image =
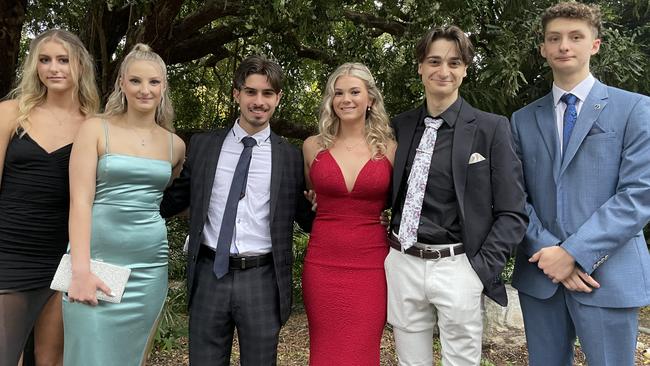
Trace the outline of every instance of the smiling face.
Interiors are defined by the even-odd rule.
[[[463,62],[456,42],[442,38],[433,41],[429,46],[427,53],[422,62],[418,64],[418,73],[421,77],[427,96],[439,100],[451,99],[455,100],[458,96],[458,90],[464,78],[467,74],[467,65]]]
[[[72,70],[70,66],[70,58],[68,52],[59,41],[50,40],[43,43],[38,50],[38,55],[37,70],[40,81],[48,90],[48,92],[66,92],[71,90],[74,86],[74,81],[71,74]]]
[[[571,77],[579,79],[584,79],[589,74],[589,67],[590,57],[598,52],[601,41],[595,37],[595,32],[586,21],[566,18],[557,18],[548,22],[545,27],[544,40],[540,48],[541,55],[545,58],[552,69],[555,78],[564,78]]]
[[[128,108],[132,108],[137,111],[146,113],[151,112],[155,112],[161,100],[161,96],[164,90],[164,78],[160,66],[153,61],[135,60],[130,63],[120,81],[120,87],[127,100]]]
[[[340,76],[336,81],[334,87],[334,95],[332,101],[333,108],[335,113],[341,122],[356,122],[365,120],[367,108],[372,105],[365,82],[357,77],[351,76]]]
[[[234,89],[232,94],[239,104],[240,112],[239,124],[245,131],[251,135],[262,130],[267,127],[274,112],[280,101],[282,93],[275,91],[268,80],[267,76],[259,74],[252,74],[246,77],[245,81],[240,90]]]

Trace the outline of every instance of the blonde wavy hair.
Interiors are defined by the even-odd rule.
[[[44,103],[47,95],[47,88],[41,81],[38,74],[39,53],[42,45],[48,42],[57,42],[67,51],[69,59],[70,75],[73,82],[73,90],[72,97],[77,98],[80,105],[80,111],[86,116],[91,116],[98,112],[100,102],[95,77],[95,68],[92,58],[79,38],[75,35],[65,30],[57,29],[51,29],[40,34],[30,42],[28,53],[23,63],[21,76],[16,88],[10,92],[9,97],[18,101],[19,115],[18,113],[16,132],[23,136],[30,126],[29,115],[34,108]]]
[[[131,63],[135,61],[151,61],[158,65],[161,69],[164,89],[162,93],[160,104],[156,107],[155,120],[156,123],[170,132],[174,132],[173,122],[174,116],[174,110],[169,96],[166,65],[160,56],[152,50],[150,46],[142,43],[137,43],[133,48],[125,57],[120,66],[118,77],[116,79],[113,92],[109,96],[103,113],[100,117],[110,117],[125,114],[128,108],[128,103],[120,85],[121,80],[125,77],[128,68]]]
[[[351,76],[359,79],[363,81],[367,89],[370,101],[373,103],[366,112],[365,129],[365,139],[370,148],[374,158],[378,158],[386,154],[388,143],[394,140],[393,132],[390,126],[389,119],[384,106],[383,98],[369,69],[364,65],[360,63],[345,63],[337,68],[330,76],[327,82],[320,110],[319,123],[318,121],[319,132],[318,136],[320,145],[324,149],[328,149],[333,145],[339,130],[340,120],[333,109],[333,100],[335,93],[335,84],[339,77],[344,76]]]

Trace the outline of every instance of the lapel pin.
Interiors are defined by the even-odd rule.
[[[594,107],[597,111],[598,110],[601,108],[601,105],[599,104],[595,104]]]

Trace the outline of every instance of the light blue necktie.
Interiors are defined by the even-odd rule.
[[[566,104],[566,109],[564,113],[563,120],[563,153],[565,152],[573,129],[577,120],[577,114],[576,103],[578,99],[576,96],[570,93],[566,93],[559,99]]]
[[[245,193],[247,178],[252,155],[252,147],[256,145],[256,140],[251,137],[244,137],[241,141],[244,146],[235,170],[226,203],[220,229],[213,268],[213,272],[217,278],[222,278],[229,270],[230,245],[231,245],[238,205],[240,199],[244,197]]]

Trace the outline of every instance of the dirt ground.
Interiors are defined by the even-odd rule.
[[[301,366],[308,365],[309,352],[308,351],[309,341],[306,316],[303,311],[298,310],[293,313],[288,322],[283,328],[280,335],[280,341],[278,353],[278,366]],[[506,344],[483,343],[483,361],[482,366],[523,366],[527,364],[526,359],[527,352],[524,346],[514,346]],[[154,351],[150,357],[148,366],[169,366],[188,365],[187,340],[183,337],[176,348],[171,351]],[[381,366],[397,366],[393,340],[389,329],[385,329],[381,345]],[[637,365],[650,365],[650,352],[643,352],[650,347],[650,335],[641,332],[638,339]],[[650,328],[650,308],[645,308],[641,310],[640,323],[642,327]],[[586,365],[585,359],[578,346],[576,346],[575,366],[582,366]],[[231,365],[238,365],[238,350],[235,343]],[[438,348],[434,341],[434,350]],[[437,360],[439,355],[436,351]]]

